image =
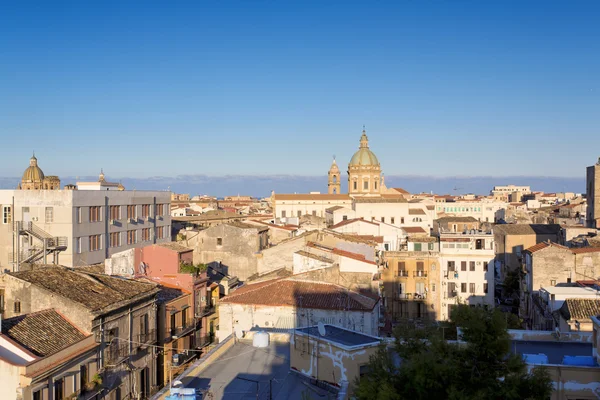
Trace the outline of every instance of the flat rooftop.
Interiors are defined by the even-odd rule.
[[[197,376],[187,376],[180,379],[186,388],[195,388],[203,394],[203,398],[235,400],[256,399],[258,386],[258,398],[263,399],[283,400],[287,399],[302,400],[306,398],[316,399],[336,399],[334,394],[310,384],[296,373],[290,371],[290,344],[271,342],[267,348],[255,348],[250,341],[239,341],[208,366]],[[270,382],[272,396],[269,398]]]
[[[563,364],[563,358],[566,356],[592,356],[592,343],[568,342],[531,341],[513,340],[515,341],[511,341],[511,352],[518,354],[545,354],[548,358],[548,364]]]
[[[585,295],[596,296],[600,297],[600,292],[592,287],[570,286],[549,286],[541,288],[550,294],[561,295],[578,295],[576,296]]]
[[[317,326],[308,327],[296,329],[296,332],[308,334],[313,337],[348,347],[373,345],[381,343],[381,339],[375,337],[344,329],[336,326],[328,325],[324,325],[325,329],[325,335],[321,335]]]

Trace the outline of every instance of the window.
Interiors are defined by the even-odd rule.
[[[150,206],[149,204],[146,204],[142,205],[142,218],[145,219],[149,217],[150,217]]]
[[[395,218],[393,217],[391,217],[391,224],[395,224]]]
[[[117,247],[121,246],[120,236],[120,232],[113,232],[111,233],[110,234],[110,247]]]
[[[417,261],[416,263],[417,271],[424,271],[424,262],[422,261]]]
[[[447,262],[448,270],[449,271],[454,271],[456,270],[455,263],[454,261],[449,261]]]
[[[297,216],[299,219],[302,215],[300,210],[298,210],[297,212]]]
[[[75,211],[76,213],[76,221],[78,224],[82,223],[82,212],[81,207],[76,207]]]
[[[483,262],[483,268],[484,272],[487,272],[488,270],[488,262]]]
[[[48,223],[52,223],[53,221],[53,207],[45,207],[45,222]]]
[[[89,221],[92,222],[96,222],[101,221],[100,214],[101,216],[100,209],[102,207],[98,206],[90,206],[89,209]]]
[[[432,251],[433,249],[434,251],[434,243],[428,243],[428,250]]]
[[[127,208],[127,218],[130,219],[135,219],[137,218],[136,207],[135,205],[128,205]]]
[[[483,288],[484,286],[484,293],[486,293],[487,295],[488,291],[488,283],[484,283]]]
[[[461,293],[466,293],[467,288],[467,284],[465,283],[461,283]]]
[[[377,190],[377,188],[378,184],[376,180],[374,183],[374,189]]]
[[[551,280],[551,286],[556,286],[556,280]]]
[[[182,327],[186,327],[187,325],[187,308],[181,311],[181,321],[182,319],[181,325]]]
[[[166,209],[165,204],[157,204],[156,207],[155,216],[161,216],[165,215],[165,211]]]
[[[363,188],[364,190],[368,190],[368,181],[364,181],[363,184]]]
[[[405,220],[404,221],[404,217],[401,217],[401,224],[404,224]]]
[[[32,399],[35,400],[43,400],[42,395],[42,389],[35,391],[32,396]]]
[[[176,328],[176,313],[172,313],[170,317],[170,326],[172,333]]]
[[[114,206],[110,206],[109,210],[110,214],[110,219],[113,220],[117,220],[121,219],[121,210],[120,206],[116,205],[112,205]]]
[[[385,223],[385,217],[381,217],[381,222],[384,223]]]
[[[461,271],[466,271],[467,269],[467,262],[465,261],[461,261]]]
[[[475,269],[475,261],[470,261],[469,264],[470,271],[475,271],[476,267]]]
[[[0,314],[4,312],[4,301],[5,297],[4,293],[4,289],[0,289]]]
[[[397,272],[397,276],[403,276],[404,274],[405,269],[406,271],[406,266],[404,261],[399,261],[398,264]]]
[[[146,335],[148,332],[148,314],[146,313],[142,315],[141,314],[139,321],[139,333],[143,335]]]
[[[437,284],[433,283],[431,285],[431,291],[434,292],[436,291],[436,285]]]
[[[81,247],[82,241],[81,237],[78,238],[74,238],[75,253],[77,254],[81,254],[82,250],[82,245]]]
[[[58,379],[53,382],[54,392],[54,399],[63,399],[64,395],[64,385],[65,381],[61,378],[62,379]]]
[[[414,251],[421,251],[422,249],[422,244],[420,243],[414,243]]]
[[[89,251],[96,251],[101,249],[101,235],[93,235],[89,236]]]
[[[135,244],[137,240],[136,241],[137,237],[136,230],[128,230],[127,233],[127,244],[129,245],[131,244]]]
[[[312,213],[313,216],[316,216],[317,215],[317,211],[315,210],[313,210]]]
[[[475,283],[470,283],[469,286],[469,293],[474,294],[475,292]]]
[[[282,219],[283,218],[286,218],[286,212],[284,209],[281,214]]]
[[[170,226],[161,226],[156,228],[156,236],[155,234],[156,239],[162,239],[167,238],[170,231]]]
[[[151,239],[151,229],[149,228],[145,228],[143,229],[142,230],[142,241],[150,241]]]
[[[357,183],[355,180],[353,183],[353,190],[357,190]]]
[[[16,300],[14,303],[13,312],[17,314],[21,313],[21,305],[20,301]]]
[[[2,220],[3,224],[8,224],[12,222],[12,213],[11,206],[3,206],[2,211]]]
[[[223,240],[220,236],[218,239],[217,237],[217,246],[222,246]]]
[[[417,282],[419,283],[416,283],[416,293],[419,294],[424,294],[425,292],[425,283],[421,282]]]
[[[345,221],[349,218],[348,217],[347,215],[343,215],[342,218],[343,221]]]
[[[88,373],[87,366],[85,365],[81,365],[80,368],[80,387],[81,389],[85,388],[85,387],[88,382]]]

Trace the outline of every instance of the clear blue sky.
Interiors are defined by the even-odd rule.
[[[20,176],[34,148],[46,174],[80,176],[96,174],[102,166],[109,177],[173,176],[183,174],[326,174],[333,153],[344,167],[357,147],[363,123],[386,175],[521,175],[584,176],[584,167],[593,164],[600,155],[600,1],[306,1],[145,1],[3,2],[0,7],[0,134],[2,141],[0,176]]]

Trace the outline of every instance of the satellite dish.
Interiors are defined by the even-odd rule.
[[[318,324],[318,331],[321,336],[326,336],[326,332],[325,325],[324,326],[323,322],[319,321]]]

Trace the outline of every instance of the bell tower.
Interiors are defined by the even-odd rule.
[[[340,178],[340,171],[338,167],[334,156],[332,164],[328,173],[328,194],[340,194],[341,185]]]

